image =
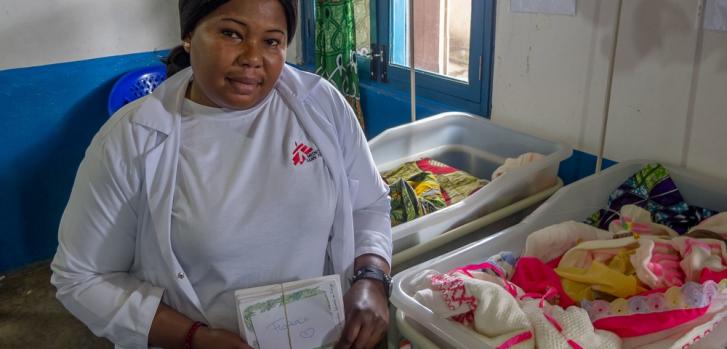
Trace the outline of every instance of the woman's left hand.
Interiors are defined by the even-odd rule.
[[[334,349],[346,349],[351,348],[360,349],[365,348],[370,349],[375,347],[382,339],[386,333],[389,321],[389,313],[388,302],[383,283],[377,280],[363,279],[354,283],[344,296],[344,303],[346,314],[346,323],[341,338]]]

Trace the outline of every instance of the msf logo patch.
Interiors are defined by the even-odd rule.
[[[292,161],[294,166],[298,166],[308,162],[314,161],[321,156],[320,151],[312,148],[303,143],[299,143],[295,142],[295,148],[292,153]]]

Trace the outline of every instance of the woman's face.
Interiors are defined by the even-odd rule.
[[[287,40],[286,18],[280,0],[230,0],[202,19],[191,34],[185,41],[190,43],[189,48],[194,75],[193,82],[188,97],[195,102],[209,106],[240,110],[253,107],[270,93],[283,68],[286,54]]]

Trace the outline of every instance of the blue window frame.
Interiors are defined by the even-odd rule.
[[[491,108],[491,90],[494,36],[494,22],[495,0],[472,0],[467,82],[442,75],[417,69],[416,74],[416,95],[453,106],[459,110],[489,117]],[[402,91],[409,91],[409,67],[392,63],[407,61],[407,32],[408,0],[371,0],[371,42],[386,46],[389,54],[388,70],[388,82],[384,83],[370,79],[370,57],[357,55],[359,74],[362,83],[369,83],[379,86],[383,89],[391,88]],[[315,53],[315,34],[314,1],[302,1],[303,34],[305,62],[306,68],[313,68]],[[405,15],[395,17],[393,13]]]
[[[315,0],[310,0],[306,1],[300,1],[301,6],[300,7],[301,12],[300,17],[302,19],[300,36],[302,37],[302,46],[304,62],[303,65],[304,69],[311,71],[315,71],[315,10],[314,6]]]

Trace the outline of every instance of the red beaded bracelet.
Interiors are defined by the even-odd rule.
[[[184,345],[185,349],[192,349],[192,341],[197,330],[202,326],[208,326],[203,323],[199,321],[197,321],[193,323],[193,324],[187,332],[185,338]]]

